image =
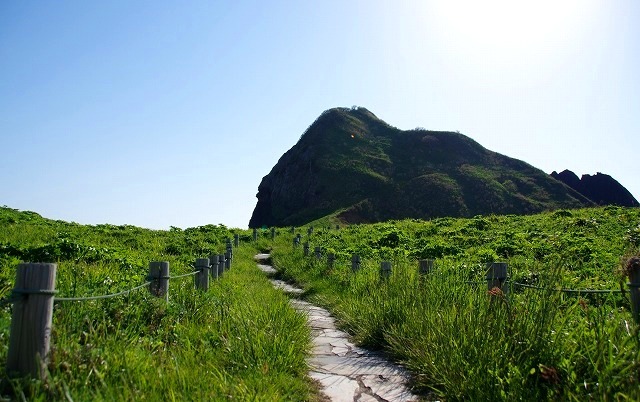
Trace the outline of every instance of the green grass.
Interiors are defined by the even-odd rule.
[[[496,216],[467,219],[441,219],[428,222],[406,221],[349,227],[339,231],[316,230],[311,238],[311,247],[320,246],[327,252],[336,252],[339,258],[331,270],[324,261],[302,256],[302,247],[294,251],[286,237],[276,241],[272,257],[281,274],[305,286],[307,298],[330,308],[360,345],[384,350],[415,373],[415,389],[434,392],[445,400],[640,400],[640,333],[629,312],[628,294],[574,296],[550,290],[544,291],[512,287],[508,293],[488,292],[484,276],[484,262],[498,259],[510,262],[512,279],[550,289],[562,287],[619,289],[621,278],[617,272],[622,256],[637,249],[639,214],[638,209],[598,208],[525,217],[515,216]],[[425,278],[418,275],[416,258],[436,257],[434,272]],[[393,261],[393,273],[389,280],[381,280],[378,273],[381,260]],[[360,271],[352,273],[349,258],[351,253],[360,253],[364,258]]]
[[[51,354],[46,377],[42,380],[8,378],[3,365],[0,369],[2,394],[16,400],[101,400],[110,401],[133,400],[258,400],[262,401],[311,400],[317,397],[317,391],[306,375],[307,367],[305,361],[310,345],[310,336],[305,317],[295,312],[284,295],[273,287],[257,268],[253,256],[256,252],[254,245],[243,245],[235,251],[232,269],[219,280],[211,283],[208,292],[195,290],[192,277],[170,280],[169,303],[162,298],[154,298],[145,288],[120,298],[81,302],[57,302],[54,308]],[[224,227],[209,226],[184,230],[152,231],[132,227],[86,226],[53,221],[3,208],[0,212],[0,286],[2,298],[10,292],[19,256],[40,256],[50,254],[59,265],[57,287],[61,297],[106,294],[130,288],[145,281],[148,262],[152,260],[170,260],[172,276],[190,272],[194,258],[222,250],[224,238],[233,233]],[[0,308],[0,362],[6,362],[11,307]],[[242,232],[243,239],[250,235]]]

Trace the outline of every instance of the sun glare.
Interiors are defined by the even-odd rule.
[[[469,1],[463,0],[448,0],[430,3],[430,11],[435,19],[446,28],[445,35],[458,50],[466,54],[486,58],[500,59],[508,55],[512,57],[528,53],[546,53],[550,48],[563,47],[583,31],[589,20],[593,15],[595,2],[588,0],[540,0],[534,1],[500,0]]]

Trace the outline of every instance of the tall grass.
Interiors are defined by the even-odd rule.
[[[640,342],[638,327],[632,320],[626,304],[620,302],[620,296],[610,297],[592,304],[586,299],[565,296],[559,292],[512,288],[507,294],[496,290],[489,292],[481,276],[472,276],[457,264],[441,261],[435,272],[422,278],[417,272],[417,262],[398,257],[393,261],[394,271],[389,279],[381,280],[379,276],[379,261],[364,261],[360,271],[353,273],[348,262],[337,263],[330,271],[325,261],[303,256],[301,250],[292,251],[290,246],[283,244],[272,252],[274,262],[282,274],[299,282],[307,289],[307,296],[333,310],[343,325],[361,345],[384,350],[407,366],[415,375],[415,388],[434,392],[448,400],[549,400],[558,398],[569,400],[638,400],[640,396]],[[547,268],[548,275],[539,282],[540,287],[556,288],[556,280],[563,275],[561,263]],[[540,271],[543,267],[528,267],[529,271]]]
[[[309,346],[309,335],[305,319],[290,308],[286,297],[272,287],[256,269],[252,259],[253,249],[241,248],[232,268],[205,293],[194,289],[192,277],[171,281],[169,304],[142,290],[123,298],[82,302],[64,302],[55,305],[52,340],[53,345],[47,378],[42,382],[14,380],[5,381],[5,393],[31,400],[141,400],[216,400],[232,398],[242,400],[309,400],[312,387],[305,378],[306,371],[305,356]],[[6,358],[6,345],[4,341],[0,359]],[[2,339],[8,339],[7,327],[3,327]],[[6,308],[2,313],[4,323],[8,312]]]

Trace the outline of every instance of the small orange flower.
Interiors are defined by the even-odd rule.
[[[581,298],[578,303],[584,312],[587,312],[588,308],[588,305],[586,300]]]

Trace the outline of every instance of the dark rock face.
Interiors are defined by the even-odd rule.
[[[599,205],[614,205],[628,207],[636,207],[640,206],[638,202],[629,191],[611,176],[601,173],[597,173],[594,175],[585,174],[579,179],[577,175],[569,170],[565,170],[559,173],[553,171],[551,176],[558,180],[563,182],[594,202]]]
[[[480,214],[522,214],[562,208],[573,208],[594,205],[591,201],[570,187],[526,163],[488,150],[468,137],[458,133],[429,131],[421,129],[403,131],[389,125],[364,108],[334,108],[326,111],[307,129],[298,142],[284,154],[258,187],[257,204],[249,223],[249,227],[301,225],[331,215],[347,223],[360,223],[409,218],[426,219],[443,216],[472,216]]]

